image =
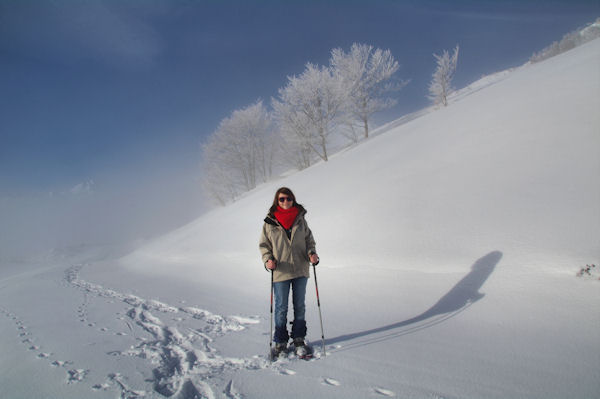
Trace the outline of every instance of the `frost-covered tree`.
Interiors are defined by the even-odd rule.
[[[559,41],[555,41],[549,46],[540,51],[533,54],[530,59],[531,63],[539,62],[564,52],[569,50],[594,39],[600,37],[600,17],[593,23],[589,24],[585,27],[568,33]]]
[[[448,102],[447,98],[453,90],[451,83],[456,69],[459,51],[459,46],[457,44],[451,57],[447,50],[443,51],[442,55],[433,54],[436,60],[437,66],[432,78],[429,88],[429,99],[436,105],[442,104],[443,106],[447,106]]]
[[[222,160],[222,152],[220,142],[212,135],[208,142],[202,146],[202,187],[207,196],[216,203],[222,206],[226,205],[230,200],[238,197],[241,192],[237,183],[237,179],[232,169],[221,166]]]
[[[203,158],[204,186],[209,195],[219,203],[224,204],[228,199],[237,197],[241,192],[252,190],[260,181],[265,182],[271,177],[276,147],[273,139],[272,124],[270,117],[261,100],[254,104],[242,109],[234,111],[230,116],[221,121],[216,131],[211,135],[203,146]]]
[[[315,157],[315,153],[310,144],[310,136],[302,136],[297,133],[298,129],[303,130],[303,128],[297,125],[294,127],[289,124],[283,123],[279,123],[279,132],[281,139],[281,149],[282,154],[285,154],[285,163],[287,167],[290,162],[300,170],[308,168],[312,164]]]
[[[408,82],[393,82],[392,78],[399,68],[398,62],[394,58],[389,50],[374,49],[371,45],[354,43],[347,54],[340,48],[333,49],[331,53],[330,64],[334,75],[338,77],[343,83],[347,94],[347,105],[346,110],[353,119],[359,121],[364,131],[364,138],[369,136],[369,119],[371,115],[395,105],[396,100],[385,96],[389,92],[401,89]]]
[[[281,132],[288,137],[287,143],[296,145],[293,150],[303,154],[309,148],[323,160],[328,161],[328,145],[331,135],[338,125],[344,103],[344,95],[340,80],[332,74],[329,68],[307,63],[302,75],[288,77],[288,84],[279,90],[279,99],[273,99],[273,110]]]

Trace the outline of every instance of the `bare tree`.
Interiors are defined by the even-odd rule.
[[[459,50],[458,44],[455,48],[452,56],[450,56],[447,50],[443,51],[442,55],[433,54],[437,63],[437,67],[432,77],[432,80],[429,87],[429,94],[428,98],[436,105],[442,104],[443,106],[447,106],[448,102],[448,97],[453,90],[451,83],[456,69]]]
[[[351,117],[359,121],[363,128],[365,138],[369,137],[369,119],[371,115],[394,105],[397,101],[384,95],[388,92],[399,90],[406,85],[408,81],[393,82],[392,78],[399,68],[399,64],[394,58],[389,50],[374,49],[371,45],[353,43],[348,54],[338,47],[331,52],[330,64],[334,74],[343,82],[347,97],[346,110]],[[353,124],[349,122],[349,127]]]
[[[222,120],[218,128],[209,138],[203,147],[204,186],[209,195],[219,203],[224,204],[231,198],[235,198],[242,192],[252,190],[260,181],[265,182],[271,177],[276,147],[271,137],[273,134],[271,126],[271,120],[262,102],[258,101],[254,104],[243,109],[234,111],[231,116]]]
[[[340,80],[332,74],[329,68],[308,63],[303,73],[299,76],[288,77],[288,84],[279,90],[279,99],[273,99],[274,114],[282,132],[295,136],[297,146],[296,151],[302,152],[308,147],[323,160],[328,161],[328,144],[330,136],[338,125],[344,101],[344,97]]]

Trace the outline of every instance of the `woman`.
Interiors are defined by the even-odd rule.
[[[314,238],[304,218],[306,211],[303,206],[297,203],[294,195],[289,188],[283,187],[277,190],[271,207],[267,216],[264,221],[259,247],[265,267],[273,273],[273,286],[275,297],[275,356],[286,350],[289,337],[286,325],[287,319],[289,290],[291,286],[294,312],[291,335],[293,340],[296,353],[301,357],[307,353],[304,339],[306,335],[305,306],[305,295],[310,263],[315,264],[320,260],[316,252]]]

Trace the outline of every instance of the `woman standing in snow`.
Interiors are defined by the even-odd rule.
[[[309,276],[310,263],[317,264],[319,260],[315,247],[315,241],[304,217],[306,212],[303,206],[297,203],[294,195],[289,188],[283,187],[277,190],[271,207],[267,216],[264,221],[259,247],[265,267],[273,274],[273,287],[275,295],[275,356],[286,350],[289,337],[286,325],[287,321],[289,290],[291,286],[294,312],[291,335],[294,343],[296,353],[301,356],[307,353],[304,339],[306,335],[305,306],[305,297],[307,281]]]

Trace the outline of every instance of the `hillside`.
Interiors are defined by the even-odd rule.
[[[600,250],[597,240],[600,192],[596,177],[600,164],[597,158],[600,119],[596,111],[599,105],[597,64],[598,60],[598,40],[538,65],[521,68],[500,82],[461,99],[445,109],[435,111],[334,156],[331,161],[264,185],[228,207],[217,209],[129,256],[124,263],[134,266],[138,258],[198,266],[219,261],[237,271],[249,268],[244,280],[254,274],[255,265],[247,262],[256,257],[256,240],[262,219],[275,189],[282,185],[290,186],[308,209],[311,226],[319,239],[319,247],[327,266],[333,268],[382,264],[395,269],[450,268],[472,259],[473,254],[501,248],[519,248],[518,253],[529,257],[519,268],[536,268],[543,263],[546,271],[570,273],[579,264],[595,260]],[[244,264],[230,265],[234,253]]]
[[[600,363],[589,332],[600,326],[600,320],[592,306],[599,299],[598,286],[580,285],[573,274],[587,263],[599,263],[600,199],[599,171],[600,125],[600,41],[596,41],[541,63],[517,69],[496,83],[459,98],[449,107],[434,111],[332,157],[330,161],[262,186],[234,204],[212,212],[121,260],[130,271],[157,274],[194,283],[202,291],[224,293],[226,303],[210,304],[220,312],[233,313],[242,309],[264,315],[268,276],[262,271],[256,245],[262,220],[277,186],[290,186],[309,211],[308,220],[316,238],[322,261],[319,270],[328,324],[329,343],[361,347],[367,337],[379,343],[331,361],[345,371],[348,361],[369,362],[360,356],[366,351],[377,353],[370,368],[404,376],[392,384],[399,393],[424,368],[439,382],[447,378],[453,389],[465,385],[452,394],[446,388],[439,388],[445,395],[463,397],[499,396],[551,397],[572,396],[576,387],[584,398],[599,387],[597,379],[582,377]],[[484,298],[453,322],[411,340],[379,338],[407,334],[398,320],[432,320],[421,315],[460,313],[480,298]],[[568,370],[571,377],[588,381],[582,385],[560,384],[551,375]],[[464,355],[468,368],[446,369]],[[480,363],[489,364],[491,375],[481,376]],[[473,374],[479,379],[482,392],[469,380]],[[314,313],[311,332],[317,337]],[[415,319],[411,317],[437,303]]]
[[[415,398],[593,398],[600,392],[599,281],[574,276],[583,265],[600,262],[600,158],[600,39],[563,54],[507,73],[502,79],[456,99],[449,107],[425,114],[331,157],[328,161],[261,186],[229,206],[219,208],[117,260],[99,259],[72,264],[45,265],[38,270],[1,279],[0,342],[5,360],[0,366],[0,384],[13,397],[51,397],[256,398],[345,398],[386,397]],[[321,262],[317,269],[326,341],[326,356],[320,349],[320,333],[313,281],[309,282],[307,302],[308,336],[315,346],[316,358],[308,363],[285,359],[272,364],[266,359],[269,337],[269,276],[261,265],[257,244],[263,220],[277,186],[289,186],[308,211],[307,219],[316,239]]]

